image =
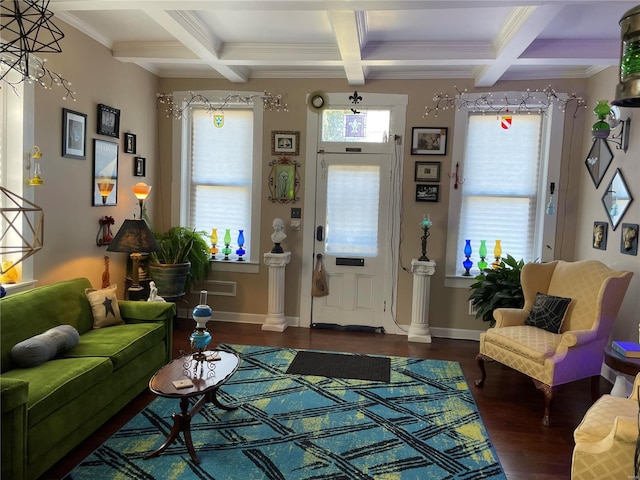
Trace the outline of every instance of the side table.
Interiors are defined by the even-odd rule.
[[[605,347],[604,352],[604,360],[605,364],[615,371],[632,376],[636,376],[640,371],[640,359],[634,358],[626,357],[614,351],[610,345]],[[621,383],[620,386],[627,384],[625,378],[620,376],[616,378],[616,383],[612,391],[616,390],[617,382],[624,380],[625,383]]]
[[[180,398],[180,413],[174,413],[172,416],[174,423],[168,437],[160,447],[144,456],[144,460],[158,455],[176,440],[182,431],[187,449],[194,463],[199,464],[199,460],[196,455],[191,436],[191,420],[207,402],[212,403],[217,407],[229,411],[238,408],[226,406],[220,403],[216,396],[218,388],[226,382],[236,371],[240,362],[239,358],[236,354],[221,350],[204,351],[205,356],[219,357],[219,360],[198,362],[194,360],[192,354],[173,360],[161,369],[150,379],[149,387],[152,392],[161,397]],[[174,386],[173,381],[191,379],[192,386],[179,389]],[[189,411],[189,397],[201,396],[201,397]]]

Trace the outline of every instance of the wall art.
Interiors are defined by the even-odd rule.
[[[87,115],[67,109],[63,108],[62,156],[77,159],[86,159],[86,131]]]
[[[117,205],[118,160],[118,143],[94,139],[94,168],[93,191],[93,206],[108,206]]]

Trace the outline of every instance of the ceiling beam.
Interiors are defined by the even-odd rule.
[[[475,82],[475,87],[488,87],[494,85],[533,42],[544,29],[559,13],[564,5],[546,5],[537,7],[516,7],[503,25],[495,40],[496,56],[495,60],[480,70]]]
[[[329,19],[335,35],[337,46],[344,64],[345,74],[350,85],[365,85],[365,75],[364,68],[362,64],[361,50],[362,44],[361,38],[363,15],[353,11],[328,11]]]

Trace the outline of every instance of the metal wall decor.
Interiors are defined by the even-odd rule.
[[[270,170],[268,178],[268,183],[270,194],[268,199],[275,203],[296,203],[299,199],[298,193],[300,184],[300,176],[299,171],[300,163],[285,157],[280,157],[269,162]]]
[[[619,168],[616,170],[602,197],[602,202],[610,222],[613,230],[615,231],[627,210],[633,198]]]

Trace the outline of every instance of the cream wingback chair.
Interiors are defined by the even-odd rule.
[[[492,359],[531,377],[536,387],[543,392],[545,400],[543,425],[550,426],[550,412],[554,387],[588,377],[592,377],[592,393],[595,397],[604,354],[604,349],[609,340],[609,335],[632,276],[632,272],[614,271],[599,261],[591,260],[573,262],[557,261],[546,263],[530,263],[525,265],[521,273],[521,282],[525,301],[523,309],[506,308],[494,310],[495,326],[480,335],[480,352],[475,359],[483,375],[475,382],[477,387],[482,388],[486,379],[485,360]],[[559,330],[557,334],[540,327],[539,319],[547,311],[554,310],[554,306],[544,305],[537,298],[541,299],[546,295],[545,299],[562,299],[568,306]],[[538,326],[528,325],[534,317]]]
[[[574,434],[575,445],[572,459],[571,480],[603,480],[630,479],[634,478],[634,456],[639,433],[638,428],[638,389],[640,385],[640,373],[636,377],[632,392],[629,398],[615,397],[607,394],[598,399],[586,413],[580,425],[575,429]]]

